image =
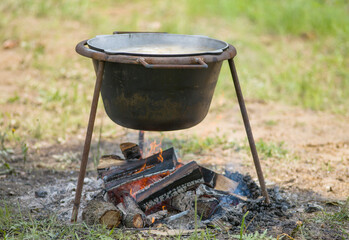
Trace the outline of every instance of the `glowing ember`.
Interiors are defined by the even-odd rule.
[[[152,223],[156,222],[155,221],[155,218],[153,216],[152,218]]]
[[[162,206],[162,210],[166,210],[166,206]]]

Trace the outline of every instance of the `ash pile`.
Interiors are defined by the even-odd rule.
[[[270,204],[265,203],[264,198],[260,196],[260,188],[249,175],[243,175],[237,172],[227,172],[220,174],[199,165],[194,161],[184,164],[178,161],[174,149],[170,148],[152,155],[146,158],[142,158],[142,152],[136,143],[124,143],[119,146],[125,158],[115,155],[107,155],[102,157],[97,168],[98,177],[103,180],[103,189],[88,202],[82,213],[82,219],[88,224],[102,223],[109,228],[119,227],[136,228],[144,228],[148,227],[155,228],[165,227],[171,229],[188,229],[212,227],[228,231],[239,228],[243,217],[249,224],[249,229],[253,230],[257,227],[265,227],[272,226],[291,217],[289,209],[293,207],[282,195],[277,187],[268,190],[271,200]]]

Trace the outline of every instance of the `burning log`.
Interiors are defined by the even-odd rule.
[[[137,144],[129,142],[125,142],[127,143],[122,143],[120,144],[120,148],[123,154],[126,159],[141,159],[142,157],[141,150],[139,146]]]
[[[167,176],[153,184],[137,192],[135,197],[142,209],[145,209],[154,206],[154,205],[172,197],[176,196],[189,190],[194,188],[200,184],[204,182],[202,174],[199,167],[195,161],[193,161],[183,166],[178,169],[173,173]]]
[[[145,159],[142,159],[138,161],[130,162],[119,167],[108,171],[103,174],[103,179],[105,183],[112,181],[112,180],[116,179],[120,180],[121,177],[127,176],[131,174],[139,172],[144,166],[152,167],[162,162],[172,162],[175,166],[178,164],[176,156],[173,147],[162,152],[162,156],[160,158],[160,153],[155,154]]]
[[[103,224],[107,226],[107,228],[111,228],[119,226],[120,223],[122,218],[122,212],[113,205],[112,203],[103,201],[104,200],[92,200],[90,201],[89,201],[82,214],[82,218],[87,224],[92,225],[98,223]]]
[[[205,184],[216,190],[222,191],[229,192],[233,193],[236,189],[238,187],[239,183],[228,178],[221,174],[215,173],[215,172],[203,167],[200,167],[201,170],[205,181]]]
[[[145,226],[146,222],[146,217],[144,213],[139,207],[138,205],[132,197],[128,196],[124,196],[123,201],[123,203],[119,203],[117,206],[118,210],[119,208],[123,214],[123,221],[125,226],[131,228],[142,228]]]

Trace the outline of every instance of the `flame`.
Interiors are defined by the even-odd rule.
[[[162,151],[163,153],[162,148],[160,148],[160,152],[158,157],[156,158],[161,162],[163,162],[164,158],[163,160]]]
[[[166,206],[163,205],[162,208],[162,210],[166,210]]]
[[[155,218],[153,216],[151,221],[152,221],[153,224],[155,222]]]
[[[146,163],[140,168],[142,169],[140,169],[133,174],[136,174],[143,171],[144,169],[145,171],[146,165],[147,167]]]
[[[156,153],[160,151],[161,153],[162,151],[161,147],[162,141],[161,139],[159,143],[158,142],[157,144],[155,139],[151,144],[150,142],[150,149],[147,154],[148,157],[155,154]]]
[[[134,194],[131,187],[130,192],[130,194],[134,199],[136,195],[135,192]]]

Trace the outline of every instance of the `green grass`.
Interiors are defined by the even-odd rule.
[[[266,142],[262,139],[258,141],[257,140],[256,145],[257,151],[261,154],[266,158],[274,157],[275,158],[283,158],[287,156],[288,150],[284,147],[284,143],[283,142],[277,143],[270,142]]]
[[[324,211],[317,214],[313,217],[306,219],[302,225],[295,230],[293,235],[297,236],[300,239],[320,239],[324,237],[333,237],[333,239],[349,239],[349,197],[346,201],[338,204],[338,209],[335,211]]]
[[[151,232],[145,234],[135,230],[116,229],[108,229],[102,225],[88,226],[84,222],[80,223],[70,224],[59,221],[52,213],[48,217],[42,216],[38,218],[34,218],[30,213],[23,210],[19,206],[12,206],[3,201],[0,204],[0,238],[5,240],[16,239],[126,239],[132,240],[135,239],[181,239],[185,236],[180,235],[169,237],[161,237],[151,234]],[[191,235],[185,237],[185,239],[192,240],[206,240],[217,239],[217,231],[213,229],[200,230],[196,229]],[[275,239],[267,236],[267,231],[261,234],[257,232],[253,233],[247,233],[244,231],[240,236],[232,235],[228,233],[224,236],[234,239],[252,240],[269,239]]]
[[[189,136],[183,136],[179,138],[177,137],[171,137],[171,139],[165,139],[162,144],[165,149],[172,146],[180,152],[180,155],[184,155],[190,153],[199,154],[203,154],[215,149],[220,148],[218,149],[234,148],[238,150],[239,146],[233,142],[229,142],[226,135],[221,136],[217,135],[205,137],[201,137],[196,135]]]
[[[295,0],[291,1],[255,0],[235,1],[223,0],[215,2],[211,1],[196,0],[190,2],[188,14],[194,14],[198,16],[205,14],[213,17],[220,16],[230,21],[233,21],[241,17],[247,18],[255,26],[262,32],[268,32],[274,34],[291,34],[295,35],[308,34],[326,35],[337,34],[345,34],[349,32],[347,9],[348,7],[348,2],[344,0],[307,0],[309,1]]]

